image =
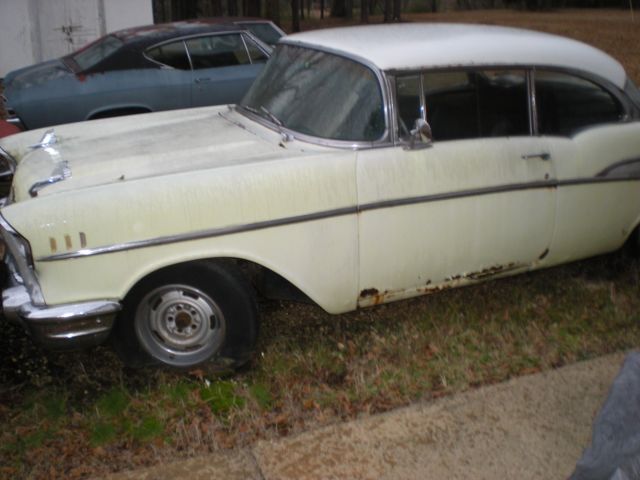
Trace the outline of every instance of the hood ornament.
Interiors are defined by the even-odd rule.
[[[57,138],[53,129],[48,129],[43,135],[40,141],[36,144],[30,146],[29,148],[33,149],[37,149],[49,147],[57,143]]]
[[[29,190],[30,197],[36,197],[41,189],[47,186],[64,180],[71,177],[71,170],[68,165],[67,161],[63,161],[56,166],[51,175],[51,176],[43,180],[37,182],[32,185]]]
[[[43,135],[39,142],[29,147],[34,150],[42,149],[49,154],[54,163],[54,167],[49,177],[34,183],[29,189],[29,193],[31,197],[36,197],[41,189],[47,186],[64,180],[71,177],[71,170],[67,161],[61,160],[59,151],[53,146],[57,144],[57,138],[53,129],[48,129]]]

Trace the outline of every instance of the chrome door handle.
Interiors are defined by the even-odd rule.
[[[210,78],[205,77],[201,78],[197,78],[195,79],[195,83],[203,83],[210,82],[213,80]]]
[[[525,160],[536,158],[538,158],[542,160],[547,161],[551,159],[551,155],[549,153],[545,152],[540,152],[542,153],[528,154],[524,154],[520,157]]]

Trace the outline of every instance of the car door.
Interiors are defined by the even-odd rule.
[[[581,258],[613,250],[621,246],[640,219],[640,121],[629,121],[632,107],[623,93],[614,94],[616,87],[601,85],[594,80],[578,76],[574,73],[547,69],[538,69],[535,73],[538,131],[549,146],[556,163],[557,179],[557,221],[548,261],[555,263]]]
[[[265,51],[256,44],[249,36],[238,33],[205,36],[189,39],[186,43],[193,69],[192,76],[192,106],[201,106],[236,103],[240,100],[264,65],[268,57]]]
[[[145,56],[158,65],[158,69],[144,69],[129,71],[130,82],[135,88],[130,88],[129,96],[131,102],[138,102],[143,105],[147,105],[155,111],[184,108],[188,108],[191,104],[192,71],[184,40],[177,39],[154,46],[145,51]]]
[[[357,161],[357,175],[360,215],[359,224],[360,252],[360,292],[359,305],[364,306],[405,297],[527,268],[547,255],[553,231],[555,202],[554,169],[545,141],[531,135],[529,106],[526,71],[503,70],[467,72],[462,70],[398,76],[395,82],[399,137],[407,137],[407,145],[359,151]],[[425,148],[411,148],[408,142],[410,124],[417,118],[427,116],[434,141]]]

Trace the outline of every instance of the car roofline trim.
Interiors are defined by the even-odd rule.
[[[139,240],[99,247],[82,249],[38,258],[38,262],[47,262],[87,257],[183,242],[212,238],[319,220],[341,216],[357,214],[368,211],[463,198],[518,191],[609,182],[634,181],[640,181],[640,171],[625,175],[616,175],[616,166],[622,166],[637,162],[640,163],[640,159],[622,161],[615,164],[593,177],[562,180],[551,180],[501,185],[459,191],[417,196],[407,198],[384,200],[354,206],[350,206],[270,220],[220,227],[193,232],[159,237],[151,239]]]

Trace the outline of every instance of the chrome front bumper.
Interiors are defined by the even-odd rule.
[[[24,326],[36,342],[47,348],[54,349],[71,349],[82,348],[96,345],[105,341],[109,334],[113,325],[115,317],[121,306],[119,302],[107,300],[103,301],[95,301],[43,307],[33,305],[25,286],[19,285],[4,289],[2,293],[2,301],[5,318],[10,321],[18,322]]]

